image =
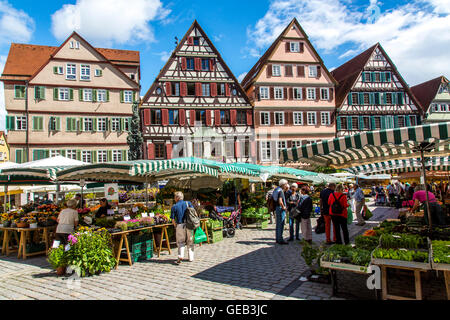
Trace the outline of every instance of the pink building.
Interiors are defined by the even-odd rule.
[[[329,72],[297,20],[293,20],[250,71],[242,82],[242,86],[251,100],[255,110],[255,133],[258,145],[258,163],[269,164],[278,162],[280,150],[291,147],[303,145],[321,140],[334,138],[336,133],[335,122],[335,93],[336,81]]]

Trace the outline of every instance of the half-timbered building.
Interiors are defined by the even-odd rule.
[[[176,48],[144,97],[140,105],[141,119],[144,141],[144,152],[147,159],[167,159],[193,156],[199,158],[211,159],[229,162],[250,162],[252,154],[252,144],[254,140],[253,127],[253,110],[248,98],[235,77],[222,58],[220,54],[198,23],[195,20],[185,35],[179,42]]]
[[[351,135],[359,132],[418,125],[421,121],[422,110],[420,105],[394,64],[380,44],[378,43],[333,71],[332,74],[339,83],[336,91],[337,119],[337,136]]]
[[[415,96],[420,102],[423,108],[424,115],[424,123],[428,123],[445,122],[450,121],[450,84],[448,78],[441,76],[437,78],[417,85],[411,88],[411,90]]]
[[[298,147],[321,140],[335,138],[335,90],[336,82],[325,66],[321,58],[311,43],[295,17],[243,79],[242,85],[255,108],[255,132],[258,143],[258,163],[274,164],[278,162],[280,150],[292,147]]]

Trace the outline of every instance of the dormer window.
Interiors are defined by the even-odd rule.
[[[95,72],[95,76],[97,77],[101,77],[102,75],[102,70],[100,69],[96,69]]]
[[[80,48],[80,44],[79,41],[70,41],[69,45],[70,49],[78,49]]]
[[[300,52],[300,43],[298,42],[291,42],[290,45],[290,52],[292,52],[296,53]]]

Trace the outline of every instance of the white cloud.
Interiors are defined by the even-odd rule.
[[[266,14],[252,27],[247,30],[249,45],[249,55],[253,55],[258,49],[267,48],[276,38],[293,18],[297,18],[316,48],[327,54],[336,54],[344,43],[353,47],[340,55],[340,59],[352,56],[368,48],[376,43],[380,42],[405,78],[411,85],[434,78],[442,74],[450,74],[450,64],[448,64],[448,53],[450,49],[450,7],[447,0],[417,0],[383,12],[375,8],[382,9],[382,4],[375,0],[367,0],[367,7],[364,11],[352,5],[346,0],[273,0]]]
[[[12,42],[27,42],[30,40],[35,28],[35,22],[28,14],[21,10],[18,10],[13,7],[6,1],[2,0],[0,3],[0,46],[8,45]]]
[[[170,10],[166,9],[160,0],[77,0],[75,4],[66,4],[52,15],[52,33],[59,40],[65,40],[75,30],[97,45],[110,45],[114,43],[120,44],[129,43],[134,43],[142,41],[151,42],[155,42],[154,31],[148,23],[152,21],[163,20],[170,14]]]
[[[247,72],[244,72],[246,73],[242,73],[240,76],[239,74],[238,81],[241,83],[247,74]]]
[[[157,53],[158,57],[159,55],[161,59],[161,61],[166,62],[167,62],[169,58],[170,58],[172,53],[170,52],[164,51],[160,53]]]

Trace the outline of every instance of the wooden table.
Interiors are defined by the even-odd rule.
[[[49,230],[56,229],[56,225],[51,227],[25,228],[0,228],[0,229],[4,231],[4,236],[2,250],[2,254],[6,254],[7,256],[11,253],[17,251],[18,253],[18,258],[26,259],[27,257],[45,254],[49,253],[48,252],[50,241]],[[45,251],[36,252],[32,253],[27,253],[26,246],[30,238],[30,234],[32,231],[43,232],[43,239],[46,247]],[[11,248],[10,242],[12,239],[10,233],[14,234],[15,238],[19,245],[17,250]],[[20,233],[20,237],[18,236]]]
[[[210,244],[210,239],[208,234],[208,230],[207,223],[209,219],[210,218],[205,218],[200,220],[201,222],[201,227],[202,229],[205,233],[207,237],[207,243]],[[200,246],[202,246],[202,243],[200,243]]]

